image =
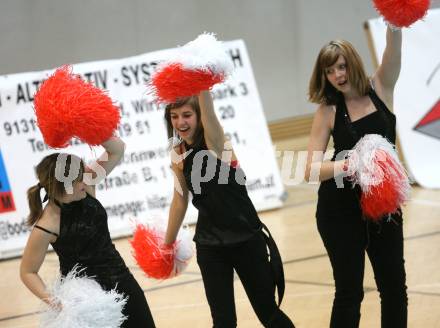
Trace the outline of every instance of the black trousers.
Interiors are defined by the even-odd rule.
[[[358,327],[360,319],[360,306],[364,296],[363,285],[365,258],[365,250],[371,262],[377,287],[380,294],[381,304],[381,328],[396,328],[407,327],[407,308],[406,277],[404,265],[402,219],[401,215],[394,215],[391,219],[385,218],[378,223],[364,220],[360,215],[348,216],[325,216],[321,215],[317,217],[318,229],[329,256],[333,271],[336,289],[331,318],[330,327],[347,328]]]
[[[128,276],[117,284],[116,288],[118,292],[124,293],[124,295],[128,296],[128,300],[123,310],[123,314],[128,317],[121,326],[121,328],[154,328],[155,324],[153,319],[143,291],[137,282],[130,273]]]
[[[214,328],[227,328],[236,327],[237,322],[234,298],[233,279],[234,270],[238,274],[253,308],[264,327],[294,327],[293,323],[279,308],[275,300],[275,282],[267,251],[266,242],[262,233],[258,233],[248,241],[234,246],[226,247],[202,246],[197,244],[197,261],[201,271],[207,298],[210,307]]]

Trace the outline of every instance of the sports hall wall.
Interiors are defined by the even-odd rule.
[[[360,52],[363,58],[371,58],[363,28],[363,22],[377,16],[370,1],[339,0],[335,1],[319,0],[223,0],[219,1],[205,0],[160,0],[103,0],[1,0],[0,5],[0,75],[43,70],[66,64],[126,57],[161,49],[172,48],[190,41],[203,31],[216,32],[221,40],[243,39],[248,49],[267,120],[271,122],[313,112],[315,106],[307,103],[306,95],[308,81],[315,58],[320,47],[327,41],[334,38],[344,38],[350,40]],[[365,62],[368,72],[372,71],[372,61]],[[434,5],[439,6],[439,1],[434,0]]]

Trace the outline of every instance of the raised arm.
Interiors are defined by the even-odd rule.
[[[188,190],[183,173],[183,172],[176,163],[172,162],[172,170],[174,174],[174,190],[173,197],[170,208],[169,213],[168,224],[166,233],[165,238],[165,245],[172,244],[175,240],[184,218],[188,204]]]
[[[101,181],[110,174],[110,173],[117,165],[122,158],[124,154],[125,148],[125,144],[118,136],[113,136],[101,144],[105,150],[103,154],[94,162],[89,165],[86,169],[86,173],[88,173],[86,184],[88,185],[88,192],[95,196],[95,185]]]
[[[97,161],[98,164],[102,166],[105,170],[107,175],[109,175],[123,157],[125,150],[125,143],[120,138],[116,136],[112,136],[112,137],[103,143],[102,144],[103,148],[104,146],[105,151],[100,157]]]
[[[308,154],[306,167],[305,178],[308,181],[314,179],[309,175],[316,170],[319,170],[319,181],[327,180],[343,173],[343,169],[345,162],[344,160],[336,161],[323,161],[324,156],[330,137],[332,122],[334,118],[333,110],[330,106],[320,105],[314,117],[308,147]]]
[[[225,141],[226,141],[223,129],[215,113],[214,108],[213,101],[210,92],[206,90],[207,91],[202,91],[199,95],[199,100],[201,115],[201,120],[204,130],[204,135],[206,143],[208,148],[216,153],[217,157],[221,158],[224,147]]]
[[[401,66],[402,30],[393,30],[389,27],[387,27],[386,38],[386,44],[381,63],[377,70],[373,76],[373,81],[375,89],[379,96],[386,104],[392,110],[393,100],[393,95],[394,87],[400,74]]]

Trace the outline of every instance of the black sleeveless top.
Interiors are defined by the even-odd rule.
[[[231,245],[248,240],[261,230],[262,224],[248,195],[245,183],[245,176],[242,168],[235,168],[217,158],[216,156],[204,147],[193,148],[185,144],[188,155],[184,160],[183,167],[183,172],[187,186],[193,197],[192,203],[198,210],[198,219],[195,232],[194,241],[200,245],[209,245],[214,246]]]
[[[336,110],[334,127],[332,133],[335,151],[332,160],[345,158],[341,155],[353,148],[358,141],[367,134],[378,134],[388,139],[391,143],[395,144],[396,134],[396,120],[395,116],[386,106],[373,89],[371,89],[368,94],[376,109],[376,111],[365,116],[351,123],[343,94],[341,94],[336,105]],[[360,190],[358,187],[353,188],[351,183],[344,179],[344,188],[337,188],[335,178],[321,182],[318,194],[317,216],[337,216],[346,214],[351,215],[361,215],[361,211],[359,202]]]
[[[76,265],[85,270],[82,273],[94,278],[105,289],[113,289],[118,281],[119,282],[130,274],[121,256],[112,243],[108,227],[107,214],[104,208],[98,200],[88,194],[85,198],[81,200],[66,204],[59,204],[61,210],[60,219],[60,232],[57,240],[51,245],[59,258],[61,275],[65,276]]]

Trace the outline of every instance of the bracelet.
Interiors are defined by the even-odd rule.
[[[345,159],[344,164],[342,168],[343,171],[346,172],[348,171],[348,161],[346,160]]]

